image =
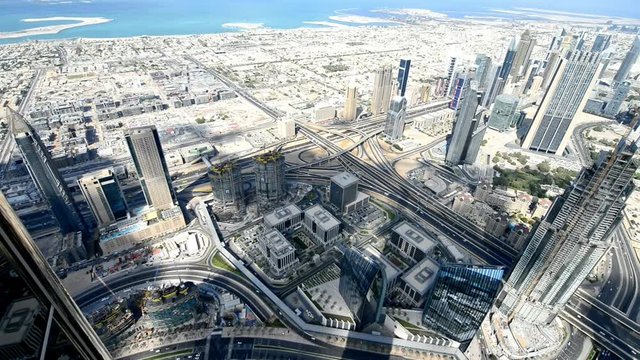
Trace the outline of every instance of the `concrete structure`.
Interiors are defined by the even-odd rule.
[[[553,74],[551,82],[535,115],[532,123],[522,143],[522,148],[548,153],[562,155],[573,131],[574,125],[573,121],[577,112],[583,109],[588,99],[588,93],[597,80],[595,75],[598,73],[600,65],[600,55],[595,53],[575,51],[568,53],[566,57],[560,59],[557,69]]]
[[[596,38],[595,38],[590,51],[593,52],[602,52],[608,48],[609,47],[612,36],[608,34],[604,34],[600,33],[601,34],[597,34]]]
[[[263,216],[263,224],[266,229],[276,229],[281,232],[291,232],[299,227],[299,225],[302,221],[302,212],[295,204],[290,204],[284,207],[279,208]]]
[[[370,196],[364,193],[358,191],[357,194],[356,198],[353,202],[346,204],[344,211],[344,214],[348,214],[358,210],[364,208],[369,205]]]
[[[398,283],[397,288],[399,292],[399,302],[410,307],[422,307],[426,299],[427,294],[435,283],[437,275],[440,266],[433,260],[427,257],[422,260],[414,266],[403,275]]]
[[[34,358],[40,353],[47,326],[47,318],[43,309],[35,298],[30,297],[22,300],[17,300],[10,304],[0,321],[0,357],[4,359],[27,359]]]
[[[497,214],[486,221],[485,230],[494,236],[498,238],[504,235],[509,225],[509,216],[506,214]]]
[[[518,97],[506,94],[502,94],[497,96],[487,125],[488,127],[502,132],[510,129],[511,125],[513,125],[519,101]]]
[[[373,93],[371,105],[371,111],[373,115],[377,115],[385,113],[388,111],[392,94],[392,87],[393,79],[391,66],[384,66],[376,71],[373,88]]]
[[[392,231],[389,245],[403,257],[410,262],[414,264],[423,260],[436,246],[436,241],[414,226],[405,221],[395,226]]]
[[[280,201],[285,197],[286,193],[285,170],[285,159],[283,154],[278,151],[269,151],[260,155],[256,156],[254,166],[257,200],[262,203],[268,203]]]
[[[208,173],[209,179],[211,181],[214,199],[219,203],[225,205],[232,205],[243,212],[245,206],[244,191],[243,189],[241,169],[232,161],[224,161],[224,162],[213,164]]]
[[[303,226],[309,236],[319,245],[326,247],[334,243],[337,239],[340,233],[340,221],[338,220],[325,209],[321,205],[317,204],[309,208],[304,211],[304,219]]]
[[[295,121],[292,119],[284,119],[278,122],[278,135],[281,139],[286,140],[291,140],[295,138],[296,136]]]
[[[451,56],[449,61],[447,69],[446,85],[446,89],[443,95],[444,96],[449,96],[454,86],[455,76],[459,63],[459,58],[455,56]]]
[[[153,210],[144,214],[128,219],[122,220],[107,226],[100,230],[100,238],[99,243],[100,247],[105,254],[111,253],[129,248],[139,243],[173,233],[187,226],[179,205],[171,208],[162,210]]]
[[[410,59],[401,59],[399,68],[398,73],[397,81],[398,85],[398,91],[397,95],[405,97],[409,76],[411,61]]]
[[[616,73],[614,77],[614,87],[623,82],[627,77],[631,69],[637,61],[640,54],[640,39],[637,35],[633,40],[632,46],[626,55],[619,69]]]
[[[299,262],[295,255],[295,249],[279,231],[275,229],[266,232],[260,237],[259,246],[268,262],[272,271],[279,276],[284,274],[297,265]]]
[[[157,130],[155,126],[147,126],[145,127],[135,128],[125,131],[125,139],[132,157],[143,192],[148,205],[160,210],[173,207],[177,202],[175,192],[173,188]]]
[[[531,54],[536,42],[535,38],[532,36],[529,30],[525,30],[521,36],[518,44],[516,52],[511,69],[509,73],[515,82],[519,81],[520,79],[527,71]]]
[[[446,158],[447,163],[454,165],[464,164],[462,163],[470,164],[474,163],[478,153],[486,128],[485,124],[480,124],[480,120],[477,112],[478,104],[478,96],[476,91],[470,88],[467,88],[452,134],[448,143]]]
[[[68,233],[78,231],[86,231],[85,225],[79,211],[70,194],[66,184],[53,163],[50,155],[36,131],[26,121],[21,115],[13,111],[9,111],[9,117],[14,138],[30,176],[51,208],[52,213],[63,233]]]
[[[358,94],[357,89],[355,85],[348,85],[346,92],[346,97],[343,111],[342,115],[343,119],[348,121],[352,121],[356,119],[357,101]]]
[[[333,106],[329,105],[325,105],[319,104],[314,107],[315,121],[325,121],[333,119],[336,117],[336,110]]]
[[[626,99],[631,87],[631,83],[628,81],[622,81],[615,89],[612,97],[607,103],[603,110],[603,115],[607,117],[613,118],[617,115],[621,108],[622,104]]]
[[[348,172],[343,172],[336,175],[331,178],[330,191],[330,201],[332,205],[336,206],[339,210],[343,212],[346,210],[346,206],[356,200],[358,192],[358,186],[359,180],[357,176]]]
[[[623,139],[616,148],[614,154],[601,152],[599,161],[590,168],[584,168],[572,185],[561,197],[557,197],[552,208],[536,230],[522,256],[516,265],[505,287],[505,293],[500,310],[511,317],[517,317],[534,324],[549,324],[564,306],[574,292],[609,248],[611,242],[609,236],[619,220],[628,193],[633,187],[632,179],[638,167],[638,161],[633,158],[638,148],[638,143]]]
[[[476,56],[475,65],[476,63],[475,79],[478,84],[478,91],[484,91],[487,86],[487,84],[490,79],[490,72],[492,65],[492,58],[484,54],[479,54]]]
[[[402,140],[405,125],[406,109],[407,102],[406,98],[400,96],[396,96],[392,99],[390,107],[387,113],[387,116],[384,133],[387,139],[393,141]]]
[[[456,115],[456,111],[446,108],[415,118],[413,124],[414,128],[422,131],[431,136],[438,136],[449,132],[453,125]]]
[[[116,175],[109,168],[82,176],[78,181],[79,187],[90,209],[99,228],[106,226],[116,221],[127,218],[128,214],[127,206]]]

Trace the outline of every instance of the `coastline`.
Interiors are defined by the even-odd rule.
[[[0,32],[0,40],[15,39],[32,36],[57,34],[63,31],[74,28],[107,23],[114,20],[101,17],[68,17],[56,16],[58,17],[34,18],[28,18],[20,20],[26,23],[32,23],[52,21],[77,21],[76,23],[55,25],[44,26],[9,32]]]

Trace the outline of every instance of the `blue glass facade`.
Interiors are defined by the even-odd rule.
[[[383,273],[380,267],[376,261],[355,249],[347,249],[340,264],[341,274],[339,285],[339,292],[349,307],[350,310],[356,319],[358,328],[379,320],[382,310],[382,304],[386,295],[385,293],[386,285]]]
[[[401,96],[405,96],[408,81],[409,73],[411,62],[411,60],[407,59],[401,59],[398,74],[398,94]]]

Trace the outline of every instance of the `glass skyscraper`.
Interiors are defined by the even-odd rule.
[[[423,325],[451,339],[461,343],[461,347],[465,348],[475,335],[485,317],[491,308],[501,286],[504,273],[504,269],[500,267],[453,264],[440,267],[435,283],[426,301],[423,317]]]
[[[519,100],[517,97],[507,94],[502,94],[497,96],[488,122],[488,127],[502,132],[508,130],[513,123]]]
[[[407,59],[401,59],[399,68],[397,82],[398,80],[398,95],[405,96],[409,75],[411,60]]]
[[[631,49],[628,52],[614,77],[614,86],[616,86],[624,81],[627,77],[631,69],[637,61],[640,54],[640,39],[637,35],[633,41]]]
[[[78,180],[78,184],[93,215],[98,227],[104,227],[116,221],[127,218],[128,213],[127,206],[116,176],[112,171],[108,169],[85,175]]]

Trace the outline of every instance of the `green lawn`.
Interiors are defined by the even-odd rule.
[[[407,329],[412,330],[424,330],[412,323],[406,321],[399,318],[394,317],[399,323]]]
[[[212,266],[216,268],[217,268],[231,272],[233,272],[241,276],[245,276],[241,272],[232,265],[227,262],[220,253],[218,253],[213,257],[212,262]]]
[[[574,171],[561,168],[554,169],[549,173],[544,173],[535,169],[528,168],[517,170],[503,169],[496,166],[495,169],[501,176],[494,178],[494,185],[499,186],[504,186],[518,190],[527,192],[534,196],[541,197],[546,197],[546,192],[541,187],[541,185],[550,185],[554,184],[560,188],[564,188],[569,185],[572,180],[576,177],[577,173]]]

